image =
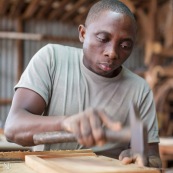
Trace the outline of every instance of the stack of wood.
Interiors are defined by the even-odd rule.
[[[154,96],[159,119],[160,129],[160,136],[173,136],[173,1],[168,1],[161,6],[159,6],[157,0],[153,0],[147,2],[145,8],[137,8],[135,12],[139,26],[140,36],[141,39],[139,41],[144,47],[145,53],[144,62],[147,70],[143,73],[143,77],[145,77],[154,93]]]

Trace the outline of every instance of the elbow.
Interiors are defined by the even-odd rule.
[[[7,125],[6,125],[4,129],[4,133],[5,137],[8,142],[15,143],[24,147],[33,146],[34,146],[33,141],[32,143],[30,139],[28,142],[27,138],[27,134],[26,137],[22,132],[20,133],[15,132],[15,130]]]
[[[6,123],[4,129],[4,133],[5,137],[8,142],[16,142],[14,141],[15,137],[15,134],[13,130],[13,128],[9,127],[11,126]]]
[[[8,142],[15,142],[15,138],[16,132],[15,131],[17,123],[16,122],[14,116],[13,117],[10,111],[9,113],[6,120],[4,128],[4,133],[5,137]]]

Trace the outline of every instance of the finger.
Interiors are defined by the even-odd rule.
[[[60,127],[62,131],[64,131],[73,132],[73,128],[74,130],[76,123],[79,128],[79,117],[83,116],[82,115],[82,113],[80,113],[72,116],[68,116],[64,117],[60,124]]]
[[[143,159],[139,158],[138,157],[134,163],[141,167],[144,167]]]
[[[71,124],[71,128],[70,132],[74,134],[76,136],[77,140],[78,143],[82,144],[83,143],[82,138],[80,127],[80,123],[78,120],[75,124],[74,121],[72,125]]]
[[[145,158],[144,158],[139,154],[135,154],[133,157],[133,162],[139,166],[142,167],[146,166],[145,165]]]
[[[123,160],[124,157],[132,157],[132,154],[131,149],[127,149],[123,151],[122,151],[119,156],[119,160]]]
[[[133,163],[133,158],[129,157],[124,157],[121,161],[122,163],[126,165],[132,163]]]
[[[104,131],[102,127],[102,122],[99,115],[98,116],[98,111],[95,110],[91,110],[89,118],[90,123],[92,131],[93,138],[95,142],[96,145],[101,146],[105,143],[105,136]]]
[[[81,121],[80,126],[81,133],[82,145],[85,145],[87,147],[93,146],[95,143],[95,141],[94,141],[91,128],[90,123],[87,117],[85,117],[87,116],[83,117],[83,121]]]
[[[101,111],[100,110],[99,115],[104,125],[108,128],[112,130],[118,131],[122,129],[122,126],[120,122],[116,122],[109,116],[104,112],[106,111]]]

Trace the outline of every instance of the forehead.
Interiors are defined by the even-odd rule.
[[[131,17],[126,15],[126,14],[114,12],[112,11],[105,11],[101,13],[95,20],[91,21],[87,27],[88,29],[88,27],[93,30],[95,31],[104,30],[108,32],[109,33],[116,33],[116,34],[120,32],[126,32],[128,34],[132,34],[130,35],[135,36],[136,30],[136,25],[134,21]]]

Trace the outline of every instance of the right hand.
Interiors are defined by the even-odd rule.
[[[87,147],[95,146],[96,145],[101,146],[106,143],[105,135],[103,125],[109,129],[117,131],[121,129],[121,126],[119,122],[113,122],[111,118],[107,116],[105,112],[94,109],[89,109],[85,111],[75,115],[69,116],[63,120],[61,124],[61,128],[62,130],[70,132],[76,135],[78,143]]]
[[[124,164],[126,165],[132,163],[136,164],[141,167],[148,166],[148,158],[140,155],[141,154],[136,153],[132,153],[134,152],[130,149],[128,149],[123,151],[122,151],[119,156],[119,160]]]

